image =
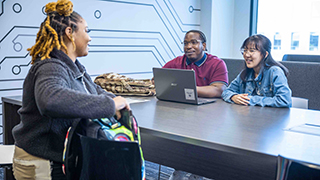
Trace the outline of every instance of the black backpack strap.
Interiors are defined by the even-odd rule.
[[[77,180],[80,178],[80,174],[82,166],[82,151],[80,139],[79,134],[83,132],[81,128],[81,120],[75,120],[69,130],[66,139],[64,161],[64,169],[68,180]]]
[[[99,129],[101,129],[101,127],[98,123],[92,122],[94,120],[89,119],[85,121],[84,121],[82,125],[82,128],[86,130],[85,135],[92,138],[98,138]]]
[[[130,115],[132,115],[131,109],[130,111],[126,109],[124,109],[120,111],[121,115],[121,117],[118,121],[128,129],[131,130],[133,129],[133,123],[131,119],[130,120]]]
[[[138,140],[137,132],[138,124],[131,110],[124,109],[120,111],[121,113],[121,117],[118,121],[128,129],[131,131],[134,136],[134,139],[137,140]]]

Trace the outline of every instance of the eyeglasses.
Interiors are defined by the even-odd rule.
[[[251,55],[253,54],[258,50],[254,49],[241,49],[240,51],[242,55],[246,54]]]
[[[188,46],[190,44],[193,46],[195,46],[201,42],[201,40],[196,40],[194,39],[190,41],[185,41],[180,43],[184,45],[184,46]]]

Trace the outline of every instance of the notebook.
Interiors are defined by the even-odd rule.
[[[197,93],[195,76],[195,72],[192,70],[179,69],[159,68],[154,67],[153,70],[154,81],[156,90],[156,96],[159,100],[163,100],[179,102],[184,103],[197,104],[197,105],[215,102],[215,99],[207,98],[199,98]]]

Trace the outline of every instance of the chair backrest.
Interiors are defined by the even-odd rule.
[[[226,64],[228,72],[228,76],[229,84],[236,78],[239,73],[243,70],[245,66],[244,64],[244,60],[242,59],[223,59]]]
[[[292,97],[292,107],[297,108],[308,109],[308,102],[309,100],[305,98],[296,97]]]
[[[308,106],[309,109],[313,109],[320,110],[320,95],[317,90],[320,88],[320,82],[319,84],[320,75],[319,71],[320,67],[320,63],[304,62],[282,61],[283,62],[279,62],[284,65],[289,71],[289,76],[287,77],[289,86],[291,88],[293,97],[299,97],[309,99]]]
[[[307,55],[291,54],[285,54],[282,59],[282,61],[293,61],[308,62],[319,62],[320,64],[320,55]]]
[[[278,156],[277,167],[277,175],[276,180],[316,180],[320,179],[320,166],[312,164],[299,161],[291,160],[280,155]]]

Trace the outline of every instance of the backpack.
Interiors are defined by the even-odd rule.
[[[145,180],[145,163],[141,147],[141,143],[139,128],[136,120],[131,111],[125,110],[121,110],[121,117],[118,121],[116,117],[96,119],[82,119],[78,121],[75,121],[68,131],[65,140],[63,156],[63,171],[66,175],[68,180],[95,179],[115,179],[119,180],[124,179],[141,180]]]

